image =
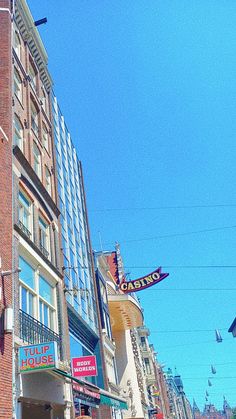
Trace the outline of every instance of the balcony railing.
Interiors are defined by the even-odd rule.
[[[59,357],[61,354],[62,344],[60,336],[37,320],[28,314],[21,310],[19,310],[20,320],[20,338],[25,342],[29,344],[35,344],[53,341],[57,342],[58,347]]]
[[[49,253],[47,249],[40,243],[40,249],[43,254],[46,258],[49,258]]]
[[[19,227],[25,235],[29,238],[31,238],[31,233],[23,223],[19,220],[18,221],[18,225]]]

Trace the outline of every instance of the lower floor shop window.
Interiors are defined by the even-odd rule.
[[[90,351],[71,333],[70,334],[70,350],[71,358],[76,358],[84,356],[95,355]],[[86,380],[96,385],[96,377],[92,376],[90,377],[86,377]]]

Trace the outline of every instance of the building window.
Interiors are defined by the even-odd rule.
[[[22,231],[30,238],[31,238],[32,234],[32,202],[27,196],[27,195],[20,190],[19,193],[19,200],[18,215],[19,225]]]
[[[146,338],[142,336],[141,339],[141,346],[142,350],[147,351]]]
[[[37,137],[39,133],[39,124],[38,111],[33,102],[31,102],[31,127]]]
[[[36,294],[35,289],[35,271],[30,265],[24,258],[20,257],[19,260],[19,266],[21,270],[19,277],[20,279],[20,308],[26,313],[34,317],[36,313],[35,304],[35,298]]]
[[[40,248],[43,254],[48,258],[50,254],[50,244],[49,229],[49,225],[46,220],[41,217],[39,217],[39,236]]]
[[[47,99],[46,94],[43,88],[42,90],[42,94],[41,99],[42,107],[45,113],[47,113]]]
[[[17,145],[23,152],[23,127],[17,115],[14,115],[14,120],[13,122],[14,126],[13,141],[14,145]]]
[[[55,295],[56,287],[50,284],[48,280],[38,273],[24,258],[20,256],[19,259],[19,266],[21,270],[19,275],[20,283],[20,309],[26,313],[40,321],[43,325],[55,331],[56,327],[56,315],[55,302],[56,300]]]
[[[16,68],[14,68],[14,93],[15,95],[19,100],[22,104],[22,81],[20,76]]]
[[[39,277],[39,319],[41,323],[53,330],[54,330],[54,325],[55,321],[54,318],[55,314],[54,301],[54,290],[52,286],[48,283],[44,277],[40,276]]]
[[[16,30],[14,33],[14,48],[17,55],[20,60],[21,57],[21,42],[19,34],[18,34]]]
[[[30,80],[31,84],[35,91],[37,91],[37,72],[32,63],[30,61],[29,68],[29,72]]]
[[[40,179],[41,179],[41,155],[39,149],[35,143],[33,145],[33,167],[35,172]]]
[[[144,360],[146,373],[150,375],[152,373],[151,370],[150,363],[148,358],[145,358]]]
[[[46,184],[46,188],[47,192],[51,195],[52,191],[51,179],[51,175],[49,170],[46,166],[45,170]]]
[[[42,134],[43,144],[46,150],[49,151],[49,135],[46,127],[43,123],[42,125]]]

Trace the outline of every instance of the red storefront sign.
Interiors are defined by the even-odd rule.
[[[96,392],[92,391],[85,387],[81,385],[75,384],[73,384],[73,390],[79,393],[81,393],[87,396],[91,397],[95,399],[100,400],[100,394]]]
[[[72,359],[72,374],[74,377],[78,377],[97,376],[97,371],[96,356],[83,356],[85,357],[73,358]]]

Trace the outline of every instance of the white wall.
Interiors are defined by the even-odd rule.
[[[126,330],[127,331],[121,331],[113,332],[113,338],[116,344],[116,357],[118,377],[120,386],[127,392],[123,395],[128,397],[129,411],[122,411],[125,419],[133,417],[138,418],[144,418],[142,406],[141,401],[140,393],[137,380],[135,363],[131,340],[130,331]],[[132,411],[136,410],[136,416],[132,415]]]

